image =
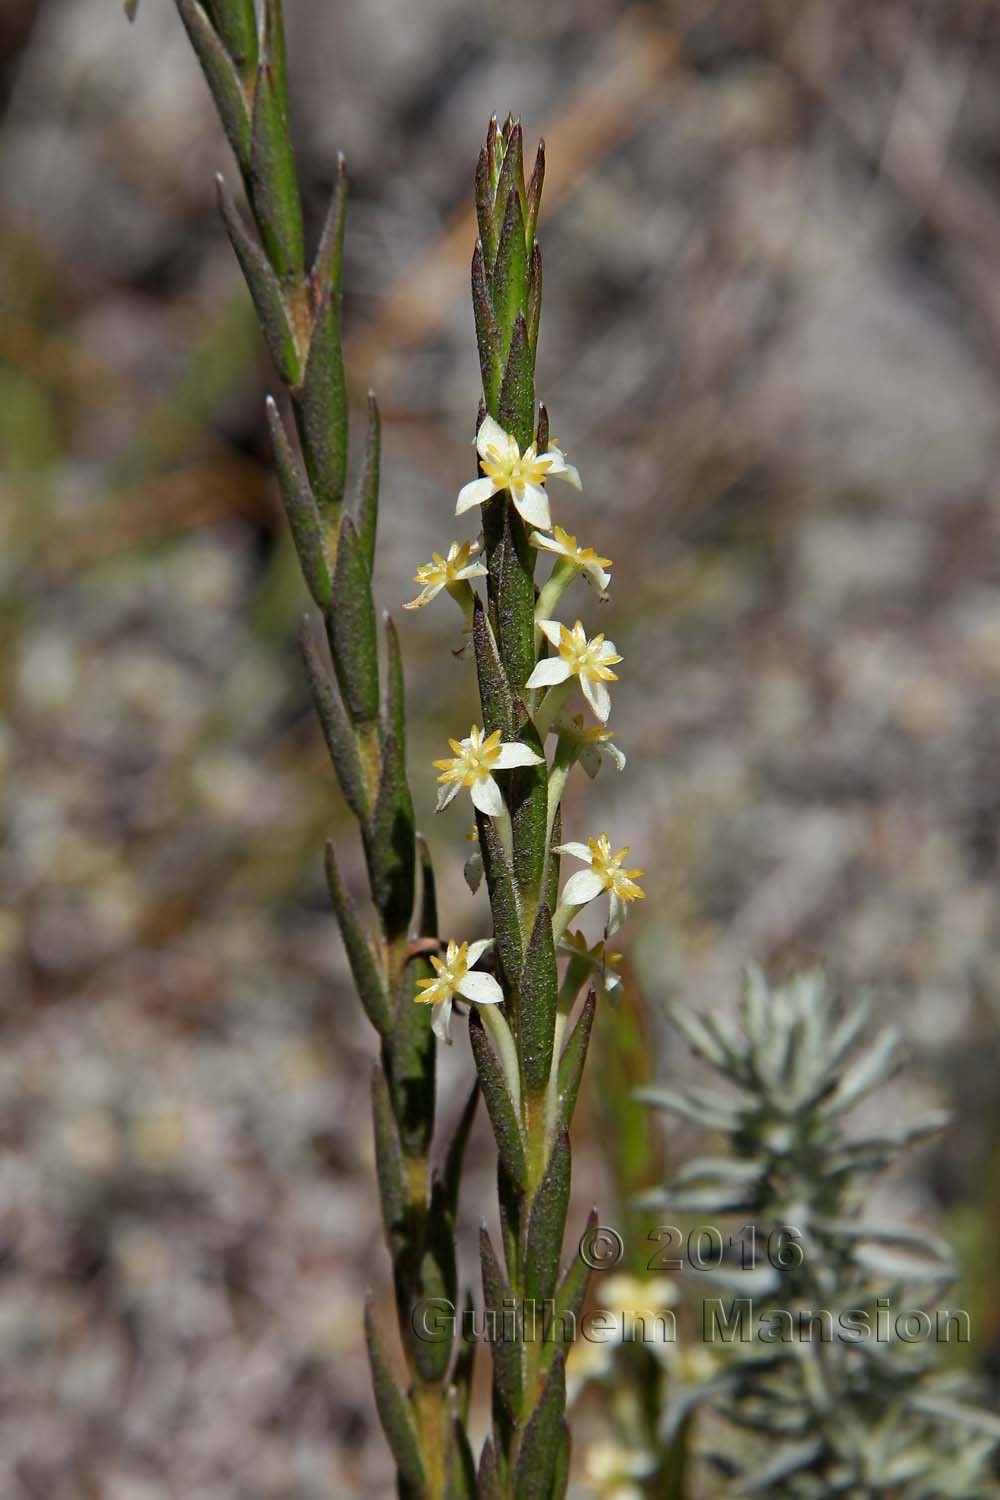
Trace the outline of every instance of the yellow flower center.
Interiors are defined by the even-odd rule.
[[[512,439],[509,451],[505,453],[492,444],[487,447],[487,457],[481,460],[482,471],[500,488],[513,492],[519,491],[527,485],[542,485],[553,460],[547,455],[538,455],[534,444],[530,445],[522,456],[518,450],[516,444]]]
[[[621,864],[628,851],[627,846],[613,853],[607,835],[603,834],[596,839],[588,839],[588,845],[591,855],[592,867],[606,888],[626,901],[644,898],[645,894],[635,882],[645,872],[640,868],[624,869]]]
[[[620,656],[614,654],[602,659],[602,648],[604,644],[603,632],[588,640],[582,624],[578,621],[570,632],[564,625],[560,629],[559,657],[568,664],[575,675],[596,680],[615,681],[618,677],[604,662],[621,660]]]
[[[413,580],[425,586],[436,584],[446,585],[458,581],[457,574],[468,566],[472,553],[473,543],[467,542],[451,550],[446,559],[438,552],[432,553],[432,562],[419,566]]]
[[[419,1002],[430,1004],[439,1004],[454,996],[457,987],[468,971],[468,953],[469,945],[466,941],[460,946],[453,941],[449,941],[444,959],[431,954],[430,962],[435,971],[435,978],[417,979],[417,988],[425,992],[414,997]]]
[[[454,740],[448,740],[455,759],[434,761],[434,766],[442,771],[439,782],[457,781],[466,788],[471,787],[478,781],[487,779],[492,773],[492,769],[501,752],[501,731],[497,730],[483,740],[481,730],[473,727],[467,743]]]

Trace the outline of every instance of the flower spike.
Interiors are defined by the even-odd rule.
[[[473,967],[492,945],[492,938],[459,945],[453,941],[448,942],[445,959],[432,954],[430,961],[436,977],[417,980],[417,988],[422,992],[413,996],[414,1002],[436,1006],[431,1028],[440,1039],[450,1044],[450,1021],[454,999],[459,998],[478,1004],[492,1005],[504,1002],[503,991],[495,978],[485,972],[473,971]]]
[[[498,729],[484,739],[482,730],[474,726],[463,741],[448,740],[455,757],[433,761],[433,766],[442,773],[437,780],[442,784],[438,798],[438,811],[449,805],[462,787],[469,788],[474,806],[481,812],[492,817],[502,817],[506,811],[503,796],[492,772],[541,764],[544,759],[520,741],[501,743],[501,733]]]
[[[540,455],[532,443],[522,454],[517,441],[490,416],[485,416],[475,440],[484,476],[466,484],[459,493],[455,511],[457,515],[482,504],[500,491],[507,491],[518,513],[527,524],[546,532],[552,525],[548,499],[544,486],[547,477],[560,477],[577,489],[582,488],[578,469],[567,463],[560,449],[554,443]]]

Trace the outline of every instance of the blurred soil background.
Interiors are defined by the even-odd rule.
[[[540,224],[547,278],[538,385],[586,490],[555,496],[557,519],[615,562],[612,603],[577,602],[625,653],[613,720],[630,767],[573,790],[566,816],[573,837],[607,828],[647,870],[649,897],[623,937],[663,1074],[687,1065],[661,1024],[667,1004],[730,1004],[749,956],[777,972],[819,961],[907,1031],[913,1069],[886,1101],[894,1116],[933,1098],[954,1111],[954,1125],[892,1190],[908,1212],[951,1233],[963,1256],[979,1373],[1000,1371],[998,1062],[1000,792],[1000,12],[994,0],[689,0],[629,8],[603,0],[287,2],[295,124],[314,225],[344,150],[351,178],[345,309],[352,396],[376,385],[386,423],[378,596],[400,621],[409,677],[411,775],[456,937],[484,932],[487,906],[463,887],[466,823],[457,811],[434,820],[430,757],[471,722],[474,690],[450,602],[400,616],[415,566],[454,537],[453,495],[469,476],[478,374],[467,289],[472,169],[490,109],[521,113],[529,142],[546,135],[550,169]],[[305,600],[278,511],[261,410],[273,377],[214,204],[214,172],[236,177],[173,5],[145,0],[130,30],[116,0],[4,0],[0,23],[0,559],[3,578],[0,1139],[0,1491],[6,1500],[302,1500],[391,1493],[360,1340],[361,1296],[386,1280],[372,1184],[367,1088],[372,1039],[351,993],[320,875],[323,836],[350,833],[308,705],[294,639]],[[601,1142],[609,1075],[598,1066],[579,1118],[579,1203],[615,1201]],[[464,1208],[469,1232],[494,1199],[489,1141],[476,1136]],[[457,1112],[472,1066],[461,1027],[440,1084],[444,1119]]]

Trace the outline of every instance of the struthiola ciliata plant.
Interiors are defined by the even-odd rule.
[[[662,1382],[628,1404],[629,1427],[619,1459],[620,1480],[599,1491],[607,1497],[760,1495],[772,1500],[982,1500],[999,1495],[992,1458],[1000,1437],[1000,1418],[967,1403],[966,1382],[944,1364],[945,1343],[968,1335],[968,1315],[944,1296],[956,1273],[947,1244],[907,1226],[883,1222],[865,1212],[873,1182],[906,1149],[942,1127],[940,1114],[887,1129],[885,1086],[902,1063],[899,1036],[891,1027],[867,1040],[868,1004],[841,1005],[820,973],[809,973],[773,988],[756,969],[748,971],[738,1027],[729,1016],[673,1011],[672,1020],[694,1053],[722,1077],[723,1090],[699,1085],[642,1089],[642,1099],[726,1139],[728,1152],[687,1162],[668,1189],[646,1194],[641,1207],[733,1228],[728,1254],[699,1277],[701,1360],[683,1362],[667,1349]],[[710,1477],[675,1488],[677,1434],[692,1419],[706,1416],[700,1446]],[[649,1288],[646,1302],[673,1300]]]
[[[581,577],[604,594],[610,564],[552,522],[548,480],[580,487],[579,476],[550,436],[546,408],[536,404],[534,374],[541,300],[541,258],[535,235],[544,171],[542,147],[526,182],[519,123],[491,121],[474,182],[479,235],[473,257],[471,288],[483,384],[475,432],[479,469],[450,509],[483,532],[419,568],[416,608],[448,592],[464,610],[480,703],[477,723],[437,763],[441,810],[470,793],[479,849],[466,870],[472,885],[485,874],[493,935],[475,942],[440,941],[430,856],[416,829],[406,770],[403,676],[395,627],[384,615],[380,634],[371,585],[379,496],[379,415],[373,397],[357,484],[347,500],[348,411],[341,343],[341,282],[346,193],[344,163],[315,253],[307,260],[299,185],[289,135],[289,99],[280,0],[175,0],[239,166],[253,228],[219,178],[220,210],[291,408],[295,442],[273,400],[267,411],[280,485],[305,582],[322,628],[308,622],[301,637],[307,676],[340,789],[359,826],[377,930],[371,935],[348,896],[332,846],[327,847],[328,886],[357,991],[380,1044],[372,1091],[378,1184],[407,1380],[399,1382],[370,1305],[365,1322],[376,1400],[405,1499],[549,1500],[565,1493],[569,1461],[564,1372],[565,1343],[586,1291],[586,1265],[560,1266],[570,1182],[569,1132],[599,990],[608,983],[603,942],[589,943],[570,927],[581,908],[607,896],[607,936],[643,892],[606,836],[561,844],[560,796],[576,763],[593,776],[604,758],[625,765],[607,727],[617,653],[610,641],[555,618],[565,591]],[[502,1245],[482,1232],[482,1293],[501,1333],[493,1342],[493,1422],[476,1470],[466,1431],[473,1346],[453,1336],[420,1338],[414,1312],[429,1300],[458,1298],[454,1227],[465,1142],[480,1091],[496,1136]],[[449,1039],[453,1007],[465,1002],[476,1077],[454,1139],[437,1169],[429,1159],[435,1118],[435,1048]],[[593,723],[570,709],[570,693],[579,685]],[[581,864],[560,890],[560,855]],[[539,591],[534,576],[542,558],[552,566]]]

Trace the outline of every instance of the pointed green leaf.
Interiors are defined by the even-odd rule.
[[[492,267],[495,258],[498,239],[498,231],[494,211],[493,196],[490,184],[489,161],[487,149],[482,147],[478,159],[475,180],[475,200],[479,240],[482,246],[486,264]]]
[[[222,42],[198,0],[177,0],[177,8],[206,78],[228,140],[242,169],[247,170],[250,158],[251,129],[247,102],[239,76]]]
[[[436,1039],[431,1028],[431,1006],[415,1002],[417,979],[433,976],[431,966],[425,960],[415,960],[407,965],[395,1026],[389,1043],[391,1063],[389,1081],[404,1154],[414,1158],[425,1158],[430,1147],[434,1123],[435,1103]]]
[[[549,415],[545,403],[539,403],[536,433],[536,445],[538,453],[548,450],[550,438],[550,430]]]
[[[516,316],[504,367],[499,399],[498,420],[501,426],[515,437],[522,450],[531,443],[534,431],[534,358],[525,315],[519,311]]]
[[[513,1422],[520,1408],[521,1398],[521,1346],[519,1340],[511,1335],[516,1334],[520,1316],[513,1294],[497,1258],[485,1225],[480,1230],[480,1252],[484,1298],[487,1313],[491,1315],[490,1346],[494,1378],[494,1392],[506,1417]]]
[[[342,154],[337,154],[337,178],[310,275],[315,306],[320,307],[330,296],[340,299],[342,287],[344,237],[348,181],[345,160]]]
[[[419,937],[438,937],[438,922],[435,877],[429,847],[423,835],[416,833],[416,846],[421,878],[420,911],[417,933]]]
[[[284,382],[293,386],[299,379],[300,365],[288,308],[278,279],[259,245],[249,232],[221,175],[217,179],[219,205],[222,218],[248,287],[271,356]]]
[[[472,259],[472,298],[483,389],[488,409],[495,414],[498,409],[501,372],[500,335],[493,312],[487,286],[483,244],[477,240]]]
[[[279,66],[263,57],[258,65],[251,123],[250,158],[248,181],[255,216],[270,262],[282,277],[301,275],[304,262],[303,224],[297,177],[287,126],[287,108],[284,101]]]
[[[283,8],[283,0],[263,0],[262,51],[262,61],[270,65],[274,73],[276,99],[284,122],[287,127],[288,113],[288,76]]]
[[[516,983],[523,961],[522,939],[518,898],[510,865],[492,819],[476,811],[476,820],[496,938],[496,947],[504,972],[513,987]],[[516,1030],[517,1019],[516,1014],[513,1018]]]
[[[554,1359],[540,1398],[535,1406],[522,1438],[514,1478],[513,1492],[514,1500],[552,1500],[557,1469],[560,1465],[560,1449],[564,1439],[565,1381],[563,1352],[559,1351]]]
[[[542,261],[540,248],[536,242],[531,251],[528,284],[528,303],[526,320],[527,326],[529,355],[533,371],[535,366],[541,310],[542,292]]]
[[[588,1288],[591,1268],[577,1250],[558,1285],[553,1299],[552,1312],[546,1332],[548,1342],[544,1363],[548,1365],[558,1348],[572,1346],[578,1335],[578,1327]],[[597,1209],[590,1211],[581,1245],[588,1235],[592,1235],[598,1224]]]
[[[331,603],[332,583],[322,522],[303,467],[288,440],[283,423],[273,398],[268,397],[266,409],[278,476],[285,507],[305,582],[315,602],[324,609]]]
[[[502,1157],[498,1156],[497,1167],[497,1191],[501,1230],[501,1240],[508,1277],[513,1285],[522,1285],[520,1241],[521,1233],[522,1186],[507,1168]],[[523,1206],[527,1209],[526,1201]]]
[[[372,1097],[376,1167],[385,1235],[394,1259],[407,1239],[408,1198],[405,1163],[387,1082],[382,1068],[376,1063],[372,1076]]]
[[[496,258],[492,270],[492,299],[494,314],[501,333],[501,356],[505,357],[512,337],[517,316],[527,310],[527,282],[528,260],[526,249],[524,220],[518,193],[512,187],[506,199]]]
[[[505,741],[516,736],[518,715],[516,701],[502,664],[494,635],[481,600],[476,596],[473,615],[473,639],[484,728],[488,734],[500,730]]]
[[[523,1185],[526,1171],[523,1145],[518,1120],[508,1092],[503,1070],[494,1052],[483,1022],[474,1008],[469,1014],[469,1035],[483,1096],[486,1103],[500,1157],[514,1181]]]
[[[310,481],[320,506],[333,525],[343,500],[346,475],[348,424],[347,399],[340,328],[340,314],[337,295],[331,291],[317,309],[301,388],[294,393],[296,417]]]
[[[408,1331],[405,1335],[410,1362],[425,1385],[444,1381],[452,1361],[454,1328],[441,1327],[441,1333],[449,1335],[429,1339],[417,1337],[412,1314],[427,1306],[448,1306],[453,1312],[457,1296],[457,1280],[454,1223],[446,1208],[441,1182],[435,1178],[425,1221],[425,1238],[420,1252],[418,1273],[410,1295],[403,1300],[411,1310],[406,1319]]]
[[[366,831],[365,841],[374,902],[381,912],[388,938],[402,936],[407,932],[413,914],[415,891],[415,828],[412,802],[400,749],[394,735],[388,733],[382,741],[382,769],[370,830]]]
[[[461,1425],[467,1423],[470,1405],[471,1389],[475,1363],[476,1341],[473,1332],[474,1299],[467,1289],[463,1305],[460,1332],[450,1384],[451,1405],[454,1417]]]
[[[391,1450],[402,1480],[419,1495],[425,1490],[425,1478],[419,1443],[409,1404],[398,1383],[375,1323],[373,1300],[369,1294],[365,1309],[365,1331],[377,1410]]]
[[[552,1298],[558,1276],[571,1179],[571,1155],[567,1133],[563,1131],[555,1140],[544,1176],[531,1204],[528,1220],[525,1261],[525,1295],[538,1306]]]
[[[537,550],[530,546],[526,529],[511,505],[502,500],[501,539],[490,557],[490,567],[495,583],[496,605],[498,626],[497,641],[511,687],[519,694],[535,665],[534,636],[535,591],[533,579]],[[487,518],[484,513],[484,533]]]
[[[369,805],[362,767],[353,731],[342,707],[336,685],[320,655],[307,618],[303,622],[300,634],[300,644],[310,692],[342,793],[348,806],[361,823],[365,822],[369,814]]]
[[[504,1500],[503,1492],[492,1438],[487,1436],[481,1453],[478,1471],[478,1492],[479,1500]]]
[[[525,954],[524,963],[518,983],[518,1012],[520,1017],[521,1053],[525,1084],[529,1091],[542,1092],[547,1085],[552,1065],[553,1038],[559,983],[550,911],[544,903],[539,909]]]
[[[523,149],[523,132],[520,122],[511,122],[510,129],[506,136],[506,146],[497,184],[495,197],[498,204],[506,204],[511,191],[516,192],[523,220],[526,212],[526,196],[524,180]]]
[[[462,1167],[466,1147],[476,1113],[480,1090],[478,1079],[473,1086],[458,1122],[448,1148],[441,1179],[446,1208],[452,1218],[456,1216]]]
[[[561,1427],[552,1486],[552,1500],[564,1500],[568,1489],[571,1454],[571,1438],[570,1429],[567,1422],[563,1420]]]
[[[139,0],[123,0],[126,17],[130,22],[134,21],[137,12]]]
[[[253,0],[211,0],[210,9],[218,32],[230,57],[241,73],[248,71],[252,73],[257,63],[257,27]]]
[[[334,576],[332,604],[326,615],[332,657],[343,697],[350,717],[356,725],[375,724],[379,713],[379,673],[375,614],[368,571],[353,524],[348,517],[344,517],[339,531]]]
[[[327,841],[325,849],[325,865],[327,882],[331,900],[341,933],[355,985],[367,1015],[372,1024],[383,1037],[389,1036],[393,1029],[393,1016],[381,975],[370,945],[357,917],[356,911],[338,870],[332,841]]]
[[[562,1124],[568,1130],[572,1120],[581,1081],[596,1009],[596,992],[590,989],[578,1019],[564,1047],[558,1066],[558,1086]]]
[[[505,796],[512,823],[514,851],[514,878],[526,900],[531,901],[542,884],[547,856],[548,782],[548,768],[544,761],[537,765],[518,769],[508,774]],[[542,743],[533,723],[526,719],[516,737],[538,754],[543,755]]]
[[[476,1467],[470,1444],[463,1425],[463,1421],[453,1415],[450,1429],[451,1441],[449,1471],[445,1500],[477,1500]]]
[[[530,251],[535,242],[540,201],[544,181],[545,165],[545,141],[539,140],[532,175],[527,187],[525,221],[526,243]]]
[[[378,512],[381,430],[379,409],[373,392],[368,393],[368,425],[363,463],[359,478],[355,511],[356,524],[362,552],[371,574],[373,568]]]
[[[388,612],[383,612],[383,626],[386,644],[386,666],[382,713],[382,733],[394,735],[401,754],[405,758],[405,687],[398,635],[393,621]]]

